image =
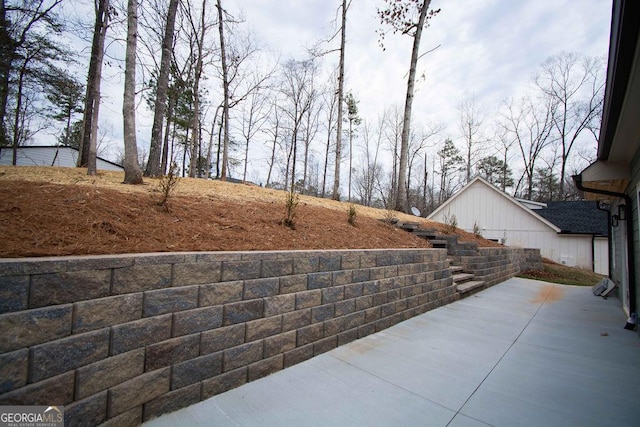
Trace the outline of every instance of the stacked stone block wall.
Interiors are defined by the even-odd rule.
[[[398,250],[190,253],[0,260],[0,404],[65,405],[66,425],[133,425],[202,400],[303,361],[327,351],[458,299],[450,272],[445,249],[408,249]]]
[[[535,253],[539,258],[540,252],[536,249],[529,249],[502,247],[488,247],[486,248],[478,248],[476,256],[460,256],[458,260],[466,271],[475,275],[474,280],[481,280],[486,282],[486,287],[492,286],[508,279],[527,269],[522,267],[535,267]]]

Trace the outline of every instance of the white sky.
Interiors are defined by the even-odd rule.
[[[457,106],[466,95],[474,95],[489,120],[502,100],[512,97],[518,97],[531,87],[531,75],[546,58],[564,50],[605,57],[608,49],[611,2],[601,0],[433,0],[432,7],[442,9],[423,34],[421,52],[440,47],[420,60],[417,75],[426,77],[418,83],[413,110],[413,122],[441,122],[448,127],[442,135],[456,139],[458,118]],[[352,91],[359,103],[360,116],[373,123],[387,105],[403,105],[406,89],[406,78],[411,52],[411,37],[389,34],[385,39],[386,52],[379,47],[376,31],[380,26],[375,9],[383,2],[371,0],[353,0],[347,20],[346,71],[346,89]],[[247,26],[253,30],[262,44],[279,53],[282,59],[305,59],[305,47],[331,35],[334,31],[340,0],[235,0],[223,0],[223,5],[233,12],[234,6],[243,10]],[[103,128],[116,140],[121,139],[121,80],[113,77],[107,85],[103,106]],[[148,147],[150,115],[145,106],[140,107],[138,121],[138,145]],[[336,53],[325,58],[327,68],[338,62]],[[113,68],[104,70],[106,75],[119,73]]]

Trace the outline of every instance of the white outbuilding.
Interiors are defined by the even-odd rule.
[[[536,248],[540,249],[542,256],[562,264],[589,269],[601,274],[608,274],[609,269],[607,213],[599,210],[594,202],[561,202],[549,204],[518,200],[502,191],[481,177],[477,177],[450,198],[427,217],[432,220],[444,223],[452,223],[454,216],[458,228],[471,232],[479,232],[485,238],[497,241],[512,247]]]
[[[75,167],[79,153],[78,149],[67,146],[22,146],[17,148],[16,163],[17,166],[45,166],[68,167]],[[97,170],[124,171],[123,167],[117,164],[101,158],[97,156],[96,163]],[[0,147],[0,165],[12,165],[13,161],[13,147]]]

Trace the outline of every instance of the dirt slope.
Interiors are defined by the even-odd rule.
[[[356,228],[347,223],[348,204],[324,199],[301,196],[297,211],[297,221],[295,231],[283,226],[281,222],[285,215],[285,192],[247,185],[197,179],[181,179],[169,203],[169,213],[157,204],[161,198],[158,180],[148,179],[140,186],[122,185],[122,173],[102,172],[95,177],[88,177],[84,169],[25,167],[0,167],[0,257],[15,257],[185,251],[281,250],[430,247],[426,241],[380,222],[389,212],[356,205]],[[395,213],[399,219],[417,221],[416,217]],[[436,223],[421,219],[425,227],[443,227]],[[474,240],[473,235],[465,235],[465,240]],[[484,246],[491,243],[480,241]]]

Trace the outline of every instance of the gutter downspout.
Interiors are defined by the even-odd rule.
[[[633,321],[637,318],[636,309],[636,289],[635,266],[634,261],[635,257],[633,239],[633,227],[631,217],[632,213],[631,204],[632,200],[631,197],[624,193],[620,193],[604,190],[585,187],[582,182],[582,175],[572,176],[577,188],[582,191],[625,199],[625,220],[627,228],[627,264],[629,287],[629,308],[630,316]],[[628,327],[630,323],[628,322],[624,329],[634,329]]]
[[[610,277],[611,275],[611,268],[613,261],[612,253],[611,248],[612,248],[611,223],[611,212],[609,209],[601,207],[599,203],[596,204],[597,209],[603,211],[607,213],[607,227],[608,235],[607,233],[608,251],[608,267],[607,276]],[[594,262],[595,264],[595,259]]]

